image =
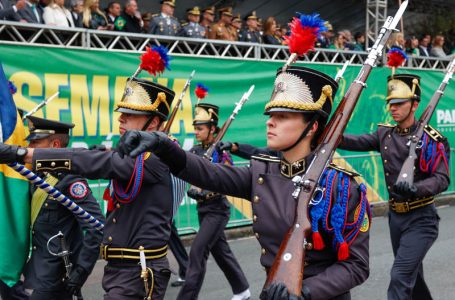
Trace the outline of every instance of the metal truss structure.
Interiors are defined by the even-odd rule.
[[[387,0],[366,0],[366,26],[365,30],[366,34],[366,38],[365,43],[366,49],[373,45],[381,28],[385,22],[387,18]]]
[[[90,30],[79,28],[65,28],[43,25],[0,21],[0,44],[54,47],[72,49],[83,49],[128,52],[143,52],[147,46],[158,45],[165,45],[169,50],[169,54],[177,56],[204,57],[249,60],[278,61],[285,61],[289,58],[288,47],[253,43],[233,42],[152,35],[146,34],[135,34],[119,32]],[[345,51],[315,48],[315,51],[300,58],[300,62],[309,63],[342,64],[348,60],[353,65],[362,65],[369,54],[367,52],[353,51]],[[444,59],[421,57],[412,57],[408,62],[408,68],[431,69],[445,69],[449,63],[449,59]]]

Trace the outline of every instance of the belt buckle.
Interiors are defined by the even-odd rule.
[[[108,245],[100,244],[100,255],[102,259],[107,260],[107,251]]]
[[[398,202],[394,203],[394,208],[395,212],[400,213],[406,213],[410,211],[409,203],[407,201],[405,202]]]

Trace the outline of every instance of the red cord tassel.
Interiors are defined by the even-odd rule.
[[[110,194],[110,187],[106,188],[103,194],[103,200],[107,201],[107,212],[112,212],[114,209],[114,203],[113,199]]]
[[[313,246],[315,250],[323,250],[325,247],[325,245],[321,235],[319,232],[313,232],[312,234]]]
[[[348,259],[349,257],[349,247],[348,245],[345,241],[341,243],[338,250],[338,261],[343,261]]]

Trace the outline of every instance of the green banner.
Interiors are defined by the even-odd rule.
[[[118,140],[118,114],[113,112],[116,103],[121,99],[125,81],[137,68],[139,61],[139,54],[135,53],[87,50],[78,50],[42,47],[0,45],[0,59],[9,78],[19,88],[15,98],[18,107],[28,111],[41,101],[58,91],[60,95],[36,115],[73,122],[76,126],[72,133],[72,146],[77,147],[103,143],[111,144]],[[178,138],[185,149],[190,148],[194,142],[192,123],[192,109],[197,100],[194,94],[195,83],[202,82],[211,88],[206,101],[220,106],[220,120],[224,121],[231,113],[236,103],[253,83],[256,88],[229,130],[225,140],[247,143],[259,146],[265,146],[265,124],[264,107],[271,94],[276,71],[283,63],[272,62],[174,56],[171,61],[170,69],[156,80],[144,72],[140,75],[170,87],[179,95],[191,70],[196,70],[191,89],[184,97],[182,106],[171,129],[171,133]],[[378,123],[385,123],[393,121],[386,110],[385,100],[387,76],[391,74],[390,68],[376,67],[367,81],[368,88],[364,90],[347,129],[348,133],[358,134],[374,131]],[[347,162],[361,173],[374,192],[371,201],[382,201],[387,198],[380,158],[350,157]],[[455,106],[452,101],[455,97],[455,83],[448,86],[433,118],[431,124],[449,138],[450,143],[455,141]],[[401,69],[396,73],[413,73],[421,76],[422,100],[417,115],[421,113],[444,76],[442,71],[409,70]],[[335,100],[337,104],[360,70],[360,66],[349,66],[341,83]],[[334,76],[342,65],[330,64],[312,64],[308,66],[330,75]],[[182,220],[193,214],[194,204],[185,203],[192,208],[181,210],[180,216]],[[188,222],[181,227],[198,227],[192,222]],[[351,155],[355,153],[342,151],[341,155]]]

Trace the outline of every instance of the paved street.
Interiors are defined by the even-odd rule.
[[[435,299],[453,299],[455,294],[455,233],[453,229],[455,225],[455,207],[442,207],[438,209],[441,217],[440,234],[438,239],[425,259],[424,266],[427,281]],[[373,219],[370,244],[370,265],[371,269],[370,278],[361,286],[354,289],[352,293],[354,300],[379,300],[386,299],[386,293],[389,277],[389,272],[393,257],[388,232],[387,218],[379,217]],[[247,238],[230,241],[231,247],[239,261],[249,281],[253,299],[257,299],[264,281],[265,276],[259,263],[260,249],[257,242],[254,238]],[[208,269],[199,299],[203,300],[208,299],[229,299],[233,296],[228,283],[211,256],[208,262]],[[90,277],[83,293],[86,300],[102,299],[101,279],[104,262],[100,261],[97,265],[95,271]],[[179,288],[168,287],[166,299],[175,299]],[[172,267],[175,271],[176,266],[171,256]],[[170,279],[175,280],[174,276]]]

